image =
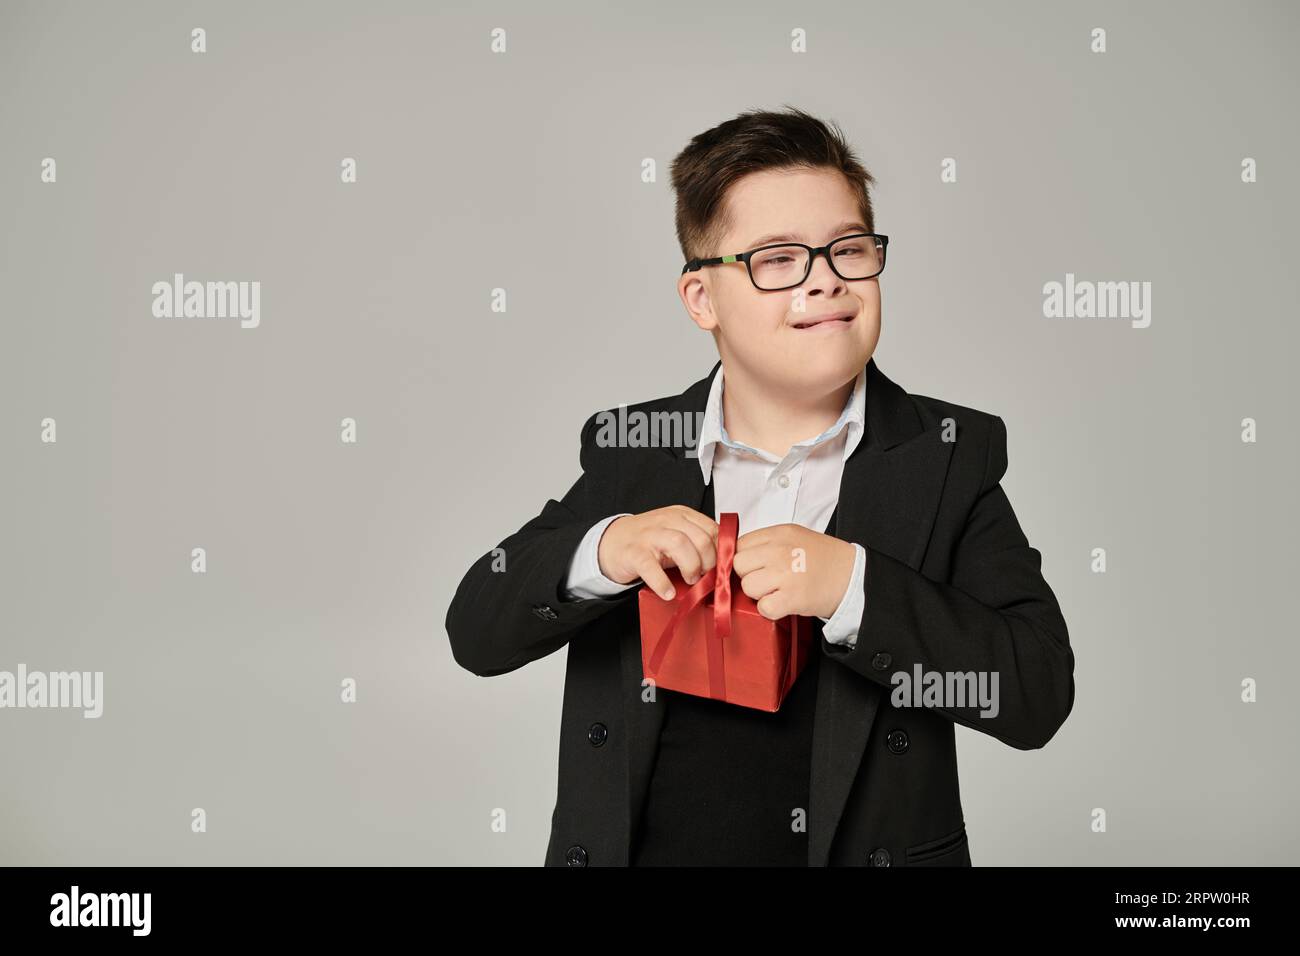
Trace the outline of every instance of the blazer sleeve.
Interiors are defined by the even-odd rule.
[[[469,566],[448,607],[445,624],[455,662],[478,676],[501,675],[548,655],[565,645],[582,627],[626,601],[635,598],[640,588],[631,588],[619,595],[603,598],[572,599],[565,590],[567,574],[579,544],[592,525],[610,512],[600,510],[600,493],[593,475],[599,450],[593,441],[599,413],[592,415],[582,427],[580,459],[583,472],[561,500],[549,499],[539,514]]]
[[[1074,657],[1058,601],[1041,574],[1041,554],[1029,545],[1000,483],[1008,465],[1005,423],[993,415],[985,469],[979,492],[955,547],[949,583],[934,581],[902,562],[867,546],[863,615],[856,645],[850,648],[821,641],[822,652],[892,692],[894,674],[903,671],[912,677],[918,663],[924,671],[997,675],[996,716],[981,716],[981,706],[926,708],[1024,751],[1043,747],[1068,717],[1074,701]]]

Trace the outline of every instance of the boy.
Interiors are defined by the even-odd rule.
[[[836,131],[800,110],[747,112],[696,137],[673,163],[678,239],[687,261],[677,287],[691,320],[714,336],[720,361],[684,393],[627,407],[626,414],[702,420],[694,447],[611,443],[597,426],[614,413],[595,413],[581,429],[581,476],[567,494],[499,544],[506,569],[490,551],[471,566],[450,604],[446,624],[456,662],[482,677],[506,673],[568,645],[558,789],[545,865],[971,865],[957,776],[954,724],[960,723],[1024,750],[1046,745],[1072,709],[1074,660],[1061,610],[998,482],[1007,468],[1005,426],[996,415],[906,392],[880,373],[872,357],[880,333],[880,285],[889,239],[875,233],[868,174]],[[765,618],[805,615],[814,629],[813,655],[775,714],[643,684],[637,592],[644,586],[671,600],[667,567],[676,567],[689,586],[715,565],[719,515],[728,510],[741,518],[733,569]],[[976,685],[994,697],[953,694]]]

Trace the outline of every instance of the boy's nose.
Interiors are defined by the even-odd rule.
[[[845,288],[845,283],[832,269],[827,258],[829,251],[820,254],[815,257],[808,277],[803,285],[806,293],[810,295],[819,290],[825,293],[831,293],[829,297],[837,297],[834,293],[838,290]]]

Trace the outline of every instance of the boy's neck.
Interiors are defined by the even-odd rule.
[[[730,439],[784,458],[793,444],[816,437],[831,427],[837,421],[850,397],[856,382],[856,377],[826,395],[798,396],[787,393],[772,393],[757,387],[741,373],[724,369],[722,388],[722,422]]]

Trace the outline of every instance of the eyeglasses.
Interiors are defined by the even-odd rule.
[[[883,272],[889,236],[871,233],[859,233],[841,237],[822,247],[813,247],[800,243],[785,243],[766,246],[747,252],[719,257],[691,260],[683,267],[682,274],[709,265],[744,262],[754,286],[761,291],[778,291],[799,286],[809,277],[815,256],[825,254],[832,270],[839,278],[849,281],[870,279]]]

